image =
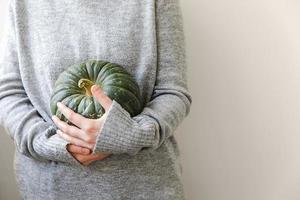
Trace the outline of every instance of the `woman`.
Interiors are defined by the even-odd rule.
[[[9,12],[7,31],[3,41],[0,65],[1,72],[0,87],[1,124],[5,127],[16,145],[15,162],[14,162],[17,181],[23,199],[168,199],[172,200],[185,198],[181,178],[181,165],[179,161],[179,150],[173,134],[178,125],[188,115],[192,101],[187,86],[187,82],[182,18],[178,0],[124,0],[58,1],[45,1],[11,0],[9,4]],[[140,87],[144,107],[141,113],[133,117],[116,101],[112,100],[97,86],[92,86],[92,93],[105,109],[105,115],[95,120],[85,118],[62,104],[58,104],[60,111],[77,126],[68,125],[51,115],[49,106],[51,94],[58,75],[70,65],[88,59],[104,60],[122,65],[133,75]]]

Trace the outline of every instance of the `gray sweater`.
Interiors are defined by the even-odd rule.
[[[1,45],[0,72],[0,121],[13,140],[16,148],[14,165],[17,182],[23,199],[97,199],[106,200],[131,199],[180,200],[185,199],[181,176],[182,168],[179,159],[180,152],[174,134],[175,129],[189,113],[192,100],[187,85],[185,50],[182,17],[178,0],[39,0],[10,0],[6,33]],[[56,80],[61,72],[71,65],[89,59],[104,60],[122,65],[133,75],[140,87],[144,107],[141,113],[131,118],[128,112],[122,108],[118,102],[114,100],[99,135],[93,152],[111,152],[112,156],[100,161],[96,161],[88,166],[81,165],[66,149],[67,142],[56,134],[57,128],[51,119],[50,98]]]

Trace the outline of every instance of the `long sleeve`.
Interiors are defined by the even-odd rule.
[[[182,121],[189,113],[192,101],[191,95],[187,86],[187,70],[185,56],[185,41],[184,36],[182,15],[179,0],[157,0],[156,5],[157,50],[158,57],[157,62],[157,75],[153,93],[151,99],[146,105],[141,113],[131,118],[128,112],[120,106],[118,102],[114,100],[111,107],[107,112],[107,117],[97,138],[95,147],[93,150],[94,153],[101,152],[110,152],[115,154],[126,153],[130,155],[136,155],[141,149],[146,148],[154,150],[160,147],[166,139],[173,135],[174,131]]]
[[[0,106],[1,110],[0,115],[0,123],[6,130],[6,131],[13,140],[17,150],[23,154],[32,158],[40,160],[49,160],[65,162],[73,164],[79,164],[66,149],[67,142],[62,139],[56,134],[56,127],[51,123],[45,121],[34,107],[29,99],[23,86],[19,68],[18,49],[15,22],[15,11],[12,2],[14,1],[10,1],[4,38],[2,38],[0,61]]]

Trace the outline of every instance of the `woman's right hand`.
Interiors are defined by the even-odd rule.
[[[102,160],[111,155],[110,153],[102,153],[92,154],[90,149],[82,147],[73,144],[69,144],[67,145],[67,149],[72,155],[72,156],[82,164],[86,166],[97,160]]]

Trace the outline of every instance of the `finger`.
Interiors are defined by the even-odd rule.
[[[85,156],[84,158],[85,155],[73,153],[71,153],[74,158],[83,165],[85,165]]]
[[[78,128],[74,126],[70,125],[65,122],[60,120],[57,116],[52,116],[52,119],[59,129],[63,132],[79,139],[86,140],[87,138],[87,136],[85,132]]]
[[[72,144],[68,144],[67,147],[68,151],[72,153],[80,154],[85,155],[89,155],[91,153],[90,149],[78,146]]]
[[[97,160],[102,160],[111,155],[110,153],[108,154],[99,153],[95,154],[85,155],[74,153],[71,154],[78,160],[78,161],[84,165],[88,165]]]
[[[96,160],[93,156],[89,155],[85,155],[73,153],[72,155],[81,163],[84,165],[89,165],[91,163]]]
[[[60,130],[57,130],[57,133],[64,139],[72,144],[83,147],[91,149],[93,149],[94,144],[88,143],[84,141],[69,135],[65,133]]]
[[[89,162],[83,162],[82,165],[87,166],[93,162],[91,161],[87,161]]]
[[[67,119],[80,128],[82,128],[88,121],[88,119],[79,114],[75,112],[71,109],[64,105],[63,103],[59,102],[58,101],[57,106],[60,111]]]
[[[109,109],[112,103],[112,101],[103,91],[98,85],[93,85],[91,88],[91,90],[93,95],[99,102],[102,106],[104,108],[105,112]]]

